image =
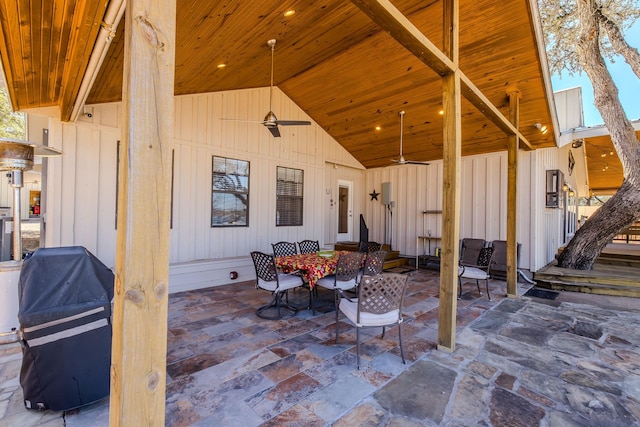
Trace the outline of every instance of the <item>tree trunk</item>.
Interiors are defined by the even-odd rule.
[[[559,267],[587,270],[591,269],[597,257],[614,236],[640,218],[640,145],[632,125],[626,116],[618,97],[618,91],[607,69],[599,48],[599,33],[598,8],[594,0],[577,0],[577,9],[580,24],[580,37],[577,48],[578,57],[594,88],[594,103],[603,118],[623,167],[624,182],[618,192],[587,220],[569,243],[558,259]],[[635,61],[625,55],[626,61]]]
[[[577,232],[565,249],[560,255],[558,261],[558,266],[568,268],[583,270],[591,269],[596,259],[604,248],[619,232],[635,222],[640,215],[640,191],[625,180],[618,192],[593,214]]]

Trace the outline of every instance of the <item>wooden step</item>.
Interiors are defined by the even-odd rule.
[[[536,276],[536,286],[542,288],[559,291],[566,291],[586,293],[602,295],[631,297],[640,298],[640,287],[636,286],[608,285],[594,284],[596,283],[567,282],[558,280],[542,279],[538,279]]]
[[[640,259],[631,257],[621,256],[614,254],[602,254],[597,258],[596,263],[599,264],[606,265],[625,266],[629,267],[640,268]]]
[[[383,266],[383,270],[385,270],[398,267],[404,267],[408,265],[408,258],[404,258],[398,257],[397,258],[391,259],[386,259]]]
[[[538,286],[545,287],[549,289],[618,296],[640,297],[639,269],[633,266],[601,263],[595,263],[593,270],[578,270],[562,268],[553,263],[533,273]]]
[[[381,249],[388,252],[385,258],[383,269],[385,270],[398,267],[404,267],[408,265],[409,258],[404,258],[400,257],[399,251],[392,250],[388,244],[383,244]],[[335,250],[340,250],[357,251],[359,244],[358,242],[339,242],[335,244]],[[413,258],[410,259],[413,261]]]
[[[640,289],[640,283],[637,278],[636,270],[629,267],[602,265],[598,265],[592,270],[577,270],[562,268],[554,266],[548,266],[534,273],[534,280],[539,281],[557,281],[569,283],[583,283],[599,285],[630,287],[635,287]]]

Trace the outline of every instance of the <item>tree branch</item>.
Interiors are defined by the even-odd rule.
[[[595,12],[596,17],[601,26],[605,29],[610,42],[615,51],[624,58],[638,78],[640,78],[640,53],[637,49],[629,45],[616,24],[603,14],[601,9],[597,9]]]
[[[580,25],[579,39],[576,51],[581,64],[589,77],[594,89],[594,103],[601,115],[609,132],[614,146],[622,164],[624,177],[634,187],[640,190],[640,145],[633,127],[626,115],[619,99],[618,90],[606,66],[600,50],[599,39],[599,21],[596,14],[598,9],[595,0],[577,0],[577,9]]]

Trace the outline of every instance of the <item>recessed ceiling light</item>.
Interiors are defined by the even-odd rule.
[[[445,114],[444,113],[444,111],[443,110],[439,110],[438,114],[441,115]]]
[[[217,65],[217,68],[222,69],[226,67],[226,64],[225,63],[221,63]]]
[[[286,11],[285,11],[283,15],[286,17],[289,17],[295,14],[296,12],[295,10],[291,9]]]
[[[381,126],[376,126],[375,129],[376,131],[380,131],[381,130]]]

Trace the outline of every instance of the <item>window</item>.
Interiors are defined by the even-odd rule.
[[[564,177],[562,171],[558,170],[546,170],[546,208],[557,208],[562,207],[563,201],[562,196],[563,198],[562,188],[564,181]]]
[[[245,161],[213,156],[212,193],[212,204],[211,227],[232,226],[248,226],[249,182],[249,162]]]
[[[299,169],[295,169],[283,167],[277,167],[276,211],[276,226],[299,226],[303,225],[303,177],[304,171]]]

